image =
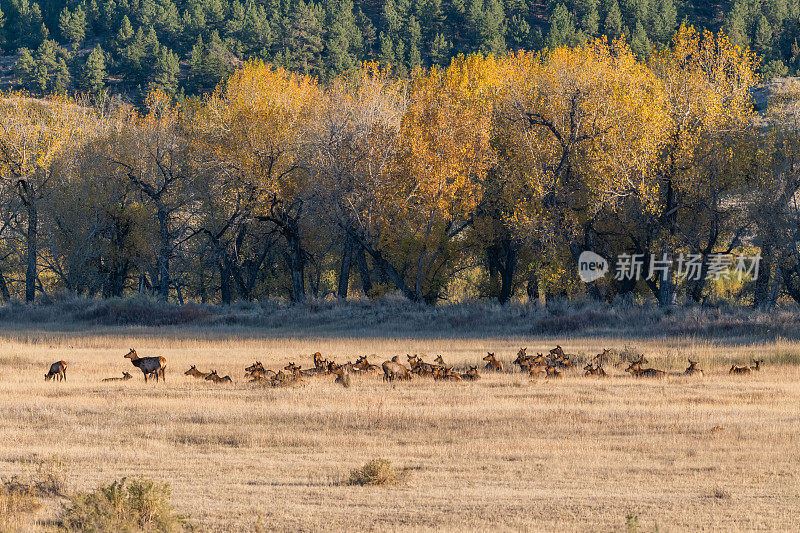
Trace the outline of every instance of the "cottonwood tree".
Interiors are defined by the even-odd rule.
[[[66,97],[60,96],[43,99],[33,99],[21,94],[11,94],[0,99],[0,176],[3,182],[6,215],[0,229],[4,230],[11,219],[10,214],[19,211],[22,215],[22,227],[18,229],[24,236],[26,247],[25,298],[27,302],[34,302],[38,279],[39,203],[53,180],[54,163],[63,152],[76,148],[94,134],[96,121],[91,110]]]
[[[286,245],[286,262],[291,279],[291,297],[296,303],[305,301],[305,267],[308,256],[303,239],[303,222],[314,197],[306,156],[310,129],[320,108],[320,91],[313,77],[294,74],[257,62],[251,62],[234,74],[210,96],[198,114],[196,129],[202,134],[211,160],[205,163],[231,183],[236,195],[243,193],[250,212],[245,218],[268,223],[283,237]]]

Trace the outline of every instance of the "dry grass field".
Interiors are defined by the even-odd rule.
[[[782,341],[754,345],[696,342],[684,339],[528,338],[479,340],[359,338],[275,338],[186,330],[165,333],[155,330],[119,328],[85,334],[19,330],[5,333],[0,351],[0,478],[22,473],[28,466],[21,461],[58,459],[63,465],[70,490],[86,490],[125,476],[144,476],[171,483],[174,506],[206,531],[263,530],[575,530],[628,531],[723,530],[788,530],[796,528],[800,485],[800,344]],[[533,380],[518,372],[489,375],[474,383],[444,383],[417,377],[408,383],[385,384],[376,376],[355,377],[349,389],[333,383],[333,376],[307,379],[301,387],[265,388],[246,383],[243,368],[256,359],[275,369],[291,360],[309,368],[314,350],[342,362],[365,353],[376,364],[395,354],[424,353],[430,362],[437,353],[456,365],[477,364],[487,350],[495,352],[509,368],[519,346],[527,346],[529,353],[552,347],[558,341],[568,352],[590,356],[607,347],[621,350],[626,343],[647,354],[651,366],[682,372],[690,355],[707,374],[704,378],[674,377],[666,381],[634,380],[614,365],[607,379],[586,378],[576,369],[560,380]],[[402,473],[399,484],[366,488],[344,484],[351,470],[375,458],[386,458]],[[133,346],[141,356],[162,355],[168,359],[166,383],[144,383],[141,372],[122,356]],[[234,384],[214,385],[182,375],[190,364],[232,376]],[[47,497],[31,528],[46,530],[58,514],[62,500]],[[730,362],[745,363],[756,353],[767,361],[761,372],[748,376],[728,376]],[[67,383],[43,382],[51,362],[67,360]],[[134,375],[130,381],[103,383],[102,378],[120,375],[125,370]]]

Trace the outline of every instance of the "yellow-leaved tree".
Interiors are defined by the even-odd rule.
[[[66,96],[55,96],[37,100],[19,92],[0,96],[0,176],[2,180],[3,218],[0,222],[0,235],[16,220],[20,221],[15,230],[21,234],[26,244],[25,298],[28,303],[34,301],[37,288],[40,284],[38,278],[39,203],[52,181],[60,156],[67,151],[75,149],[95,134],[98,120],[92,111]]]
[[[314,198],[314,190],[308,157],[310,135],[321,109],[321,93],[314,77],[294,74],[258,61],[252,61],[236,72],[210,95],[196,113],[193,129],[199,142],[196,147],[197,173],[219,181],[214,189],[223,195],[217,208],[227,210],[227,214],[218,214],[208,219],[214,226],[207,228],[209,234],[218,235],[228,219],[255,220],[272,224],[287,244],[287,267],[291,275],[291,298],[297,303],[305,300],[305,282],[304,273],[307,257],[304,247],[302,222]]]

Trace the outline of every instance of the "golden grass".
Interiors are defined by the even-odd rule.
[[[800,366],[800,344],[785,342],[734,346],[678,339],[640,342],[611,338],[478,340],[428,339],[278,339],[179,334],[171,337],[138,329],[97,332],[85,335],[17,331],[0,344],[0,471],[4,477],[22,473],[21,461],[58,456],[68,470],[68,491],[89,490],[118,478],[143,476],[171,484],[174,507],[208,531],[267,529],[386,529],[449,530],[504,528],[539,530],[625,530],[627,516],[635,516],[641,531],[685,529],[794,529],[800,488],[800,463],[796,460],[800,428]],[[425,353],[427,362],[440,352],[448,364],[476,364],[490,350],[509,368],[519,346],[527,346],[529,354],[554,346],[557,340],[567,352],[591,356],[607,347],[621,349],[625,343],[646,354],[652,367],[682,372],[691,356],[707,374],[705,378],[674,377],[665,381],[634,380],[614,366],[608,379],[584,378],[580,369],[567,372],[565,379],[532,381],[521,373],[483,374],[479,382],[451,383],[419,378],[407,383],[384,384],[378,376],[355,376],[349,389],[333,383],[333,376],[306,379],[300,387],[266,388],[245,383],[243,368],[257,359],[274,369],[292,360],[308,368],[314,351],[341,362],[366,353],[376,365],[394,354]],[[349,486],[348,473],[375,458],[384,458],[405,474],[399,484],[384,486]],[[161,355],[167,358],[166,384],[144,383],[141,372],[121,357],[133,346],[141,356]],[[234,384],[218,385],[182,375],[190,364],[234,378]],[[728,376],[730,362],[745,363],[756,353],[766,360],[763,371],[750,376]],[[43,376],[51,362],[61,359],[67,360],[67,383],[44,383]],[[57,515],[61,499],[51,497],[37,516],[41,528]],[[119,375],[125,369],[135,376],[130,381],[102,383],[101,378]]]

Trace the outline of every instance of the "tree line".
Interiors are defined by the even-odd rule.
[[[624,40],[598,39],[544,51],[458,56],[447,66],[416,70],[410,78],[395,76],[391,69],[370,61],[323,84],[315,77],[253,59],[202,99],[178,100],[160,90],[149,93],[142,109],[114,102],[93,105],[60,94],[38,99],[14,92],[0,102],[0,297],[34,299],[60,291],[108,298],[146,292],[164,300],[218,302],[286,297],[295,302],[332,295],[377,297],[396,290],[408,300],[429,303],[461,297],[518,298],[588,295],[595,298],[654,298],[664,305],[721,295],[768,308],[784,295],[800,301],[797,205],[799,140],[793,99],[756,115],[750,90],[757,80],[755,55],[734,45],[725,36],[682,26],[666,48],[652,51],[643,62]],[[760,276],[710,278],[707,264],[698,279],[682,279],[672,263],[660,277],[645,263],[641,280],[607,277],[586,285],[577,278],[577,258],[588,249],[610,259],[637,254],[673,258],[682,253],[761,253]]]
[[[454,55],[475,53],[490,54],[578,45],[604,35],[612,39],[625,38],[636,55],[643,60],[653,51],[665,48],[681,22],[716,31],[721,25],[735,44],[760,53],[763,77],[797,73],[800,62],[798,43],[800,7],[797,0],[737,0],[713,5],[707,1],[655,0],[565,0],[534,3],[517,0],[121,0],[0,0],[0,46],[6,55],[14,55],[13,79],[16,86],[36,95],[76,91],[121,97],[141,107],[148,93],[157,89],[169,94],[196,95],[210,91],[246,60],[259,59],[292,71],[314,75],[327,82],[364,61],[378,62],[401,78],[419,67],[446,66]]]

